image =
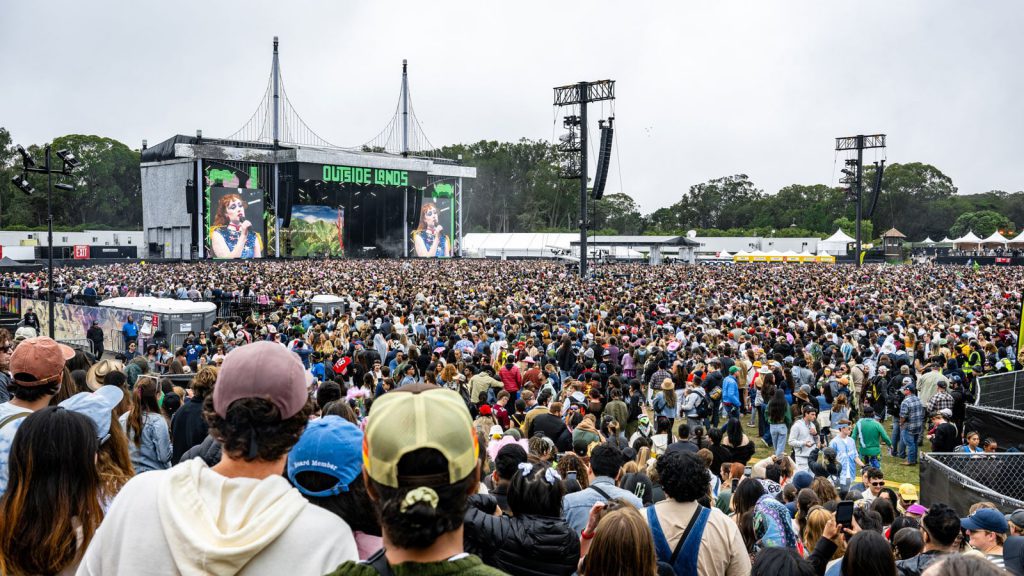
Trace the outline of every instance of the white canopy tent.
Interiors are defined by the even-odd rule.
[[[967,250],[976,249],[981,245],[982,240],[972,232],[968,232],[967,234],[953,241],[952,241],[955,248],[959,250]]]
[[[838,229],[833,235],[819,242],[818,247],[818,254],[847,255],[847,245],[851,242],[855,242],[855,240],[840,229]]]
[[[989,247],[1006,247],[1007,240],[999,231],[995,231],[994,233],[987,238],[981,241],[982,246]]]
[[[927,237],[920,243],[928,245],[932,245],[935,244],[935,241],[931,240],[930,237]]]
[[[1015,245],[1024,245],[1024,231],[1022,233],[1011,239],[1007,241],[1008,244]]]

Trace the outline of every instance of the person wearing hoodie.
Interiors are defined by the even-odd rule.
[[[127,483],[115,499],[82,560],[78,574],[85,576],[126,574],[173,575],[284,574],[301,566],[304,573],[322,574],[345,561],[359,558],[352,531],[344,521],[324,509],[309,504],[284,476],[288,453],[304,431],[312,410],[306,386],[305,372],[298,358],[282,346],[269,342],[257,342],[228,352],[220,371],[213,393],[204,399],[204,412],[212,435],[222,446],[222,459],[212,469],[201,459],[189,459],[168,470],[140,474]]]

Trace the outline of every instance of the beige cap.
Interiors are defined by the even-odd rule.
[[[468,477],[474,470],[477,464],[479,448],[468,409],[459,394],[454,391],[434,386],[410,385],[383,395],[374,402],[366,429],[363,447],[364,468],[373,480],[390,487],[454,484]],[[398,463],[404,455],[422,448],[432,448],[441,453],[448,462],[448,477],[433,479],[422,477],[399,478]]]

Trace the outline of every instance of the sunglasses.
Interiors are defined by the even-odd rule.
[[[13,346],[8,344],[9,345],[0,346],[0,352],[9,353],[13,350]]]
[[[877,487],[881,487],[885,486],[885,482],[883,481],[879,481],[877,482],[871,482],[870,485],[873,486]]]

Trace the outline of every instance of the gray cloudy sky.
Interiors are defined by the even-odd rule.
[[[145,137],[153,144],[177,133],[228,136],[244,124],[257,107],[269,74],[272,35],[280,35],[283,73],[291,102],[310,126],[331,142],[349,147],[368,141],[386,125],[397,102],[402,57],[410,60],[411,93],[420,120],[434,145],[482,140],[549,139],[563,131],[554,121],[551,87],[583,80],[616,79],[618,159],[613,161],[607,193],[625,191],[638,200],[645,212],[674,202],[687,186],[715,177],[744,172],[769,193],[791,183],[834,183],[835,136],[887,132],[889,162],[926,161],[951,176],[961,193],[1024,189],[1019,169],[1024,147],[1023,3],[1011,0],[781,1],[396,2],[140,1],[0,1],[0,79],[0,121],[19,143],[38,143],[69,132],[110,136],[137,148]]]

